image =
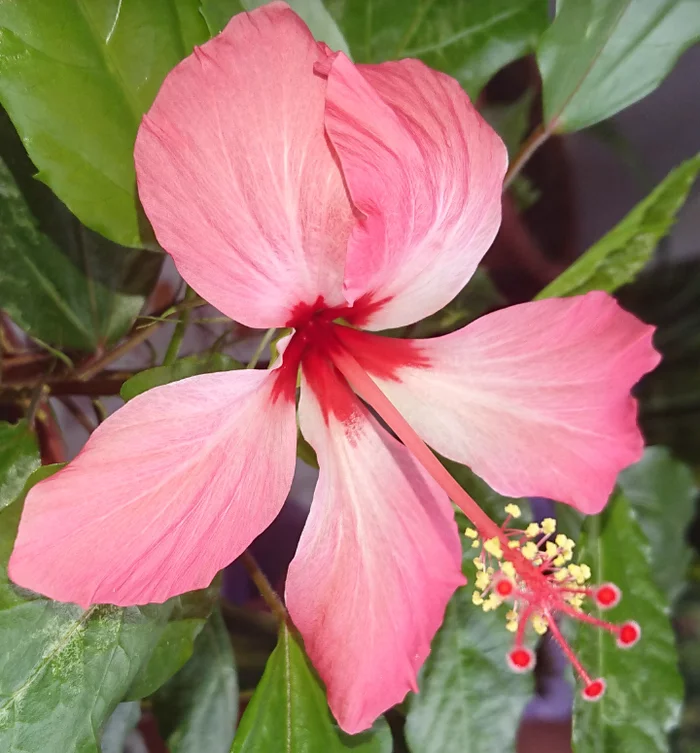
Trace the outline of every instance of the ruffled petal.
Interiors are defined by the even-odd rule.
[[[181,274],[197,292],[229,316],[249,326],[265,328],[287,324],[297,303],[314,304],[320,296],[330,305],[343,303],[342,278],[347,241],[353,223],[351,206],[341,176],[324,134],[325,78],[314,73],[314,65],[327,59],[325,49],[317,44],[305,24],[283,3],[275,2],[256,10],[236,15],[221,34],[197,49],[168,75],[138,133],[135,156],[140,198],[162,247],[172,255]]]
[[[477,112],[457,82],[415,60],[355,66],[341,53],[337,54],[328,73],[326,129],[339,157],[351,197],[361,215],[349,241],[344,287],[347,300],[361,304],[351,321],[371,330],[405,325],[430,315],[448,303],[467,282],[496,235],[500,223],[502,183],[508,158],[503,142]]]
[[[400,348],[383,338],[339,327],[339,337],[423,439],[445,456],[469,466],[499,493],[511,496],[543,496],[571,504],[584,513],[596,513],[604,507],[620,470],[640,458],[644,441],[636,423],[636,402],[629,393],[634,384],[657,365],[660,358],[652,346],[653,329],[622,309],[613,298],[599,291],[583,296],[521,304],[487,315],[455,333],[433,339],[404,341]]]
[[[451,507],[446,495],[421,468],[404,447],[384,431],[328,365],[305,362],[300,411],[301,430],[319,454],[320,474],[309,518],[287,577],[286,600],[289,612],[303,636],[306,649],[327,688],[330,707],[341,727],[350,734],[366,729],[384,710],[401,701],[408,690],[415,689],[416,674],[429,652],[431,640],[442,621],[446,604],[457,586],[464,582],[460,569],[461,549]]]
[[[99,427],[73,462],[29,491],[9,567],[10,578],[19,585],[61,601],[77,603],[85,608],[92,603],[109,603],[123,606],[165,601],[172,596],[209,585],[217,572],[237,557],[278,514],[289,490],[294,470],[296,437],[294,385],[281,382],[289,379],[289,373],[250,370],[197,376],[150,390],[129,402]]]

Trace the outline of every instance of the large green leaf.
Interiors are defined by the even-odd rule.
[[[350,56],[350,51],[342,33],[321,0],[288,0],[288,4],[306,23],[317,40],[325,42],[331,49],[344,52]],[[210,31],[212,35],[219,33],[235,14],[245,11],[249,11],[266,4],[266,0],[201,0],[201,9]]]
[[[132,377],[123,384],[120,393],[122,398],[127,401],[151,388],[200,374],[238,369],[243,368],[242,364],[229,356],[219,353],[201,353],[179,359],[169,366],[161,366],[148,369]]]
[[[700,155],[696,155],[670,172],[667,177],[614,228],[593,246],[557,278],[538,294],[537,299],[575,295],[594,290],[614,291],[632,281],[650,259],[658,243],[670,230],[700,170]]]
[[[162,262],[159,254],[132,249],[122,249],[84,227],[51,196],[48,200],[53,206],[44,206],[57,242],[41,231],[10,171],[0,158],[0,306],[29,334],[57,347],[93,351],[118,339],[128,330],[141,309],[157,277]]]
[[[618,483],[651,546],[649,557],[655,581],[671,603],[677,598],[684,586],[692,552],[685,539],[687,530],[695,514],[695,502],[698,491],[691,469],[680,461],[673,458],[668,449],[663,447],[653,447],[646,450],[643,459],[621,472]]]
[[[15,124],[42,179],[86,226],[127,247],[152,244],[152,235],[138,206],[132,153],[138,125],[168,71],[209,35],[199,9],[199,0],[150,0],[143,2],[128,0],[0,0],[0,99]]]
[[[228,753],[232,742],[238,711],[238,697],[236,672],[229,634],[220,612],[215,611],[197,639],[193,655],[188,662],[154,697],[154,711],[159,722],[160,731],[171,753]]]
[[[506,629],[503,614],[486,613],[471,603],[472,588],[465,587],[458,590],[449,603],[443,624],[432,644],[431,651],[419,678],[419,693],[411,698],[406,723],[406,736],[411,753],[484,753],[514,751],[517,728],[524,706],[532,696],[533,686],[532,675],[516,675],[507,667],[506,656],[513,643],[513,637]],[[474,583],[475,569],[472,561],[474,550],[470,548],[471,540],[464,538],[464,558],[463,569],[469,583]],[[461,530],[465,527],[466,521],[460,514],[458,520]],[[490,718],[498,723],[483,723]]]
[[[547,24],[547,0],[491,0],[487,2],[471,0],[339,0],[329,0],[328,7],[344,33],[354,57],[359,62],[376,62],[407,57],[419,58],[432,67],[442,70],[458,79],[473,98],[490,78],[506,64],[534,50],[539,38]]]
[[[16,424],[0,422],[0,509],[4,508],[19,495],[31,473],[37,469],[40,463],[39,450],[34,436],[25,421],[21,421]]]
[[[170,600],[171,609],[168,622],[164,627],[147,663],[142,667],[125,695],[125,700],[136,700],[149,696],[160,688],[188,662],[193,653],[196,640],[206,624],[218,597],[218,583],[207,589],[190,592]]]
[[[545,123],[550,130],[574,131],[601,121],[646,96],[662,82],[684,50],[700,38],[700,8],[696,0],[558,0],[556,18],[541,40],[537,54],[543,85]]]
[[[285,625],[281,630],[278,643],[268,662],[262,679],[241,720],[231,751],[235,753],[270,753],[274,751],[293,751],[297,753],[337,753],[351,750],[355,753],[392,753],[392,739],[387,724],[381,719],[372,730],[351,737],[342,732],[332,718],[327,705],[324,692],[309,665],[302,649]]]
[[[0,750],[7,753],[53,753],[57,752],[97,753],[99,749],[99,730],[117,706],[141,666],[146,663],[164,628],[172,608],[170,604],[126,609],[110,606],[96,606],[85,611],[73,605],[54,602],[16,587],[8,580],[7,565],[22,510],[22,498],[0,511]],[[57,470],[57,466],[49,466],[37,470],[28,482],[28,487]]]
[[[622,492],[617,492],[601,516],[592,516],[587,519],[580,545],[580,559],[591,567],[594,582],[613,581],[622,589],[624,595],[620,605],[605,615],[618,623],[632,618],[640,624],[643,632],[641,642],[629,650],[618,649],[612,636],[583,625],[577,630],[575,647],[582,662],[593,677],[605,677],[608,691],[598,703],[589,703],[578,697],[575,703],[573,740],[576,753],[598,753],[610,751],[617,753],[667,753],[667,734],[677,724],[683,696],[683,684],[677,668],[677,655],[666,594],[658,590],[650,564],[652,549],[634,517],[629,501]]]

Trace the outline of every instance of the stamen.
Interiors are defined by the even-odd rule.
[[[512,671],[523,672],[534,667],[534,653],[523,644],[529,626],[540,636],[549,630],[583,682],[582,696],[589,701],[599,700],[607,688],[603,679],[591,679],[557,626],[556,615],[564,615],[614,634],[619,648],[630,648],[640,639],[640,626],[633,621],[618,625],[604,621],[582,611],[586,599],[604,610],[619,604],[621,593],[615,584],[606,583],[596,587],[585,586],[592,572],[586,564],[572,562],[575,542],[562,533],[556,534],[556,520],[545,518],[541,524],[531,523],[523,530],[510,527],[510,520],[519,518],[521,511],[513,502],[505,506],[505,523],[500,526],[491,519],[454,479],[363,368],[341,344],[335,341],[328,351],[331,359],[353,388],[378,414],[396,434],[424,468],[470,519],[474,527],[464,533],[481,552],[473,561],[477,571],[472,601],[486,612],[498,609],[506,599],[510,604],[506,626],[515,636],[514,647],[506,656]]]

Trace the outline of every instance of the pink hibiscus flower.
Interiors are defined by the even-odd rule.
[[[566,542],[548,560],[506,543],[512,533],[495,525],[453,480],[423,442],[471,468],[501,494],[550,496],[590,513],[603,508],[620,469],[639,458],[643,447],[630,388],[658,362],[648,328],[602,293],[521,305],[485,316],[458,332],[426,341],[390,339],[363,331],[405,326],[439,310],[463,288],[498,231],[507,150],[455,81],[415,60],[358,66],[314,40],[305,24],[282,2],[234,18],[223,33],[194,52],[169,74],[139,131],[135,153],[140,197],[161,244],[192,288],[233,319],[254,328],[291,327],[274,368],[202,375],[154,389],[134,399],[100,426],[71,465],[30,490],[9,569],[14,582],[62,601],[141,605],[205,586],[275,519],[289,490],[295,466],[297,372],[302,372],[299,416],[302,432],[318,453],[320,475],[309,517],[287,578],[285,603],[327,688],[330,707],[344,730],[357,733],[413,687],[452,592],[463,582],[460,544],[449,498],[462,507],[501,569],[489,587],[498,599],[516,596],[526,604],[510,663],[519,670],[533,663],[522,642],[525,620],[535,613],[552,622],[554,611],[576,612],[553,570]],[[395,431],[399,442],[374,418],[360,397]],[[601,689],[583,673],[589,697]]]

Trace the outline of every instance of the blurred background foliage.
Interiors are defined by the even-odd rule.
[[[569,724],[532,726],[533,709],[559,675],[556,656],[543,640],[536,679],[507,673],[503,658],[510,637],[492,617],[473,610],[467,590],[456,593],[414,694],[366,733],[351,739],[339,731],[326,706],[324,692],[295,634],[266,611],[240,562],[210,589],[142,608],[94,607],[87,612],[18,590],[5,573],[26,489],[67,459],[112,409],[146,389],[195,374],[239,368],[252,357],[268,360],[263,334],[228,320],[184,288],[158,246],[138,201],[132,155],[136,129],[169,69],[222,28],[232,16],[260,3],[237,0],[0,0],[0,707],[0,750],[10,753],[121,753],[127,745],[174,753],[270,753],[278,751],[382,753],[501,753],[534,749],[568,750]],[[614,617],[634,616],[645,628],[644,640],[635,652],[621,654],[588,630],[573,636],[585,661],[609,682],[606,699],[594,706],[573,702],[573,749],[578,753],[699,751],[700,742],[700,526],[695,520],[700,462],[700,254],[681,261],[669,252],[667,239],[700,171],[700,157],[690,150],[672,172],[582,254],[569,136],[584,129],[613,150],[643,182],[645,157],[636,153],[611,118],[658,88],[683,52],[700,38],[700,4],[695,0],[558,0],[555,11],[541,0],[292,0],[316,37],[362,64],[415,56],[455,77],[507,144],[511,160],[501,232],[472,281],[444,310],[393,335],[422,337],[446,333],[495,308],[539,297],[573,295],[598,288],[615,294],[626,308],[658,327],[655,342],[665,360],[637,386],[641,424],[650,448],[639,463],[624,473],[604,515],[584,521],[569,509],[559,511],[560,526],[581,533],[581,546],[597,578],[616,580],[629,595]],[[279,591],[304,514],[292,511],[250,548]],[[458,481],[496,518],[506,501],[463,467],[449,464]],[[313,467],[313,451],[301,440],[299,457]],[[682,106],[666,116],[682,122]],[[247,571],[259,579],[252,556]]]

